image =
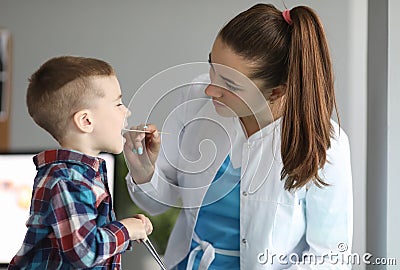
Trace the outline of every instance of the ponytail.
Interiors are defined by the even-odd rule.
[[[328,185],[318,174],[319,169],[323,167],[327,159],[326,152],[330,147],[330,140],[333,135],[333,128],[330,120],[334,107],[337,112],[334,90],[333,74],[329,51],[323,28],[317,16],[310,8],[302,6],[294,8],[290,12],[292,23],[291,42],[289,52],[289,65],[287,78],[285,103],[282,122],[282,134],[281,151],[283,166],[280,178],[285,179],[285,189],[290,190],[300,188],[313,181],[319,187]]]
[[[271,89],[282,85],[286,87],[283,100],[281,153],[283,164],[281,179],[285,181],[285,189],[290,190],[298,189],[312,182],[321,187],[327,185],[318,174],[319,169],[323,167],[326,162],[326,153],[330,146],[330,140],[333,135],[333,128],[330,121],[334,107],[336,110],[332,67],[327,43],[322,25],[317,16],[310,8],[303,6],[281,12],[272,5],[266,4],[257,4],[238,15],[226,24],[219,33],[219,37],[237,54],[255,63],[250,79],[258,79],[264,81],[264,89]]]

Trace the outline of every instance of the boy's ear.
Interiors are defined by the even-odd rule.
[[[73,121],[75,125],[78,129],[79,130],[84,133],[90,133],[93,131],[94,127],[92,113],[90,110],[83,110],[76,112],[73,116]]]

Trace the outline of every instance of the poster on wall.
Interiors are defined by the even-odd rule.
[[[8,117],[9,110],[10,94],[10,72],[11,66],[10,68],[11,63],[10,54],[10,33],[8,30],[0,28],[0,121],[6,121]]]

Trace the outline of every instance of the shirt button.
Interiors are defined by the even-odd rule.
[[[249,194],[245,191],[243,191],[242,194],[243,196],[247,196]]]
[[[247,243],[247,239],[243,238],[242,241],[243,244],[246,244]]]
[[[252,148],[252,145],[251,144],[247,144],[247,148],[250,149]]]

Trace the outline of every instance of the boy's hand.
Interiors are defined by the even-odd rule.
[[[159,134],[155,125],[148,124],[145,129],[143,125],[135,127],[134,125],[131,129],[142,130],[146,130],[152,132],[149,133],[129,131],[124,134],[126,141],[124,147],[124,155],[126,160],[128,164],[129,170],[132,177],[137,184],[149,182],[154,172],[155,164],[159,153],[161,141]]]
[[[153,228],[151,223],[149,219],[143,215],[139,214],[132,218],[126,218],[119,221],[127,228],[131,240],[143,240],[147,239],[147,236],[152,233]]]
[[[149,218],[142,214],[137,214],[133,216],[135,217],[134,218],[140,219],[144,225],[145,227],[146,234],[149,235],[151,234],[153,230],[153,226]]]

